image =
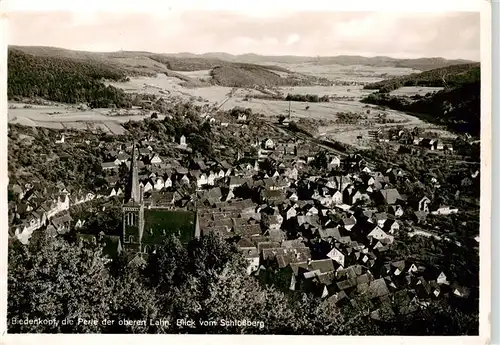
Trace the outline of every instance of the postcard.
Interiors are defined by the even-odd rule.
[[[289,2],[236,4],[216,1],[212,4],[170,2],[112,3],[30,4],[14,1],[3,8],[6,70],[2,70],[5,129],[5,203],[3,311],[2,328],[7,343],[33,343],[43,333],[48,341],[86,341],[83,335],[133,336],[163,335],[174,341],[228,342],[255,339],[255,335],[276,337],[266,339],[299,342],[307,335],[324,342],[373,339],[359,336],[398,336],[369,341],[402,342],[442,341],[485,343],[489,338],[490,285],[491,143],[491,35],[489,3],[480,1],[434,8],[424,4],[412,4],[413,10],[391,1],[379,8],[362,1],[342,5]]]

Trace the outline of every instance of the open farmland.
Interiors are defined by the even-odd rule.
[[[28,126],[37,126],[49,128],[60,129],[68,128],[79,129],[101,130],[113,134],[123,134],[125,131],[121,124],[130,120],[140,120],[149,115],[149,113],[142,115],[140,110],[130,110],[121,113],[113,112],[109,109],[96,109],[81,111],[75,107],[63,106],[62,105],[46,106],[28,105],[20,103],[13,103],[8,111],[8,118],[10,123],[15,123]]]
[[[429,127],[416,117],[401,112],[368,105],[359,101],[374,90],[363,90],[363,84],[379,81],[390,77],[406,75],[417,71],[407,68],[360,66],[318,65],[312,63],[280,64],[278,66],[290,71],[318,78],[326,78],[332,82],[331,86],[316,85],[312,86],[271,86],[254,88],[250,87],[239,88],[234,91],[233,87],[210,85],[210,70],[206,69],[195,71],[175,71],[166,70],[153,76],[141,76],[131,77],[129,81],[107,83],[128,93],[152,94],[173,101],[189,101],[199,105],[221,105],[221,110],[229,110],[236,106],[250,109],[254,112],[275,119],[280,116],[287,115],[290,107],[292,119],[308,118],[330,122],[330,126],[319,128],[317,132],[331,139],[364,148],[368,146],[367,138],[368,130],[374,127],[388,127],[397,125]],[[55,128],[99,128],[109,133],[122,134],[124,130],[121,124],[129,120],[140,120],[151,114],[137,109],[120,114],[108,109],[96,109],[81,111],[74,107],[62,106],[46,107],[36,106],[26,108],[18,104],[16,109],[9,109],[9,122],[35,126],[41,126]],[[288,94],[326,96],[330,97],[330,102],[314,103],[279,100]],[[405,87],[392,92],[393,94],[413,95],[437,91],[441,88],[419,87]],[[339,113],[353,113],[362,115],[362,121],[350,124],[336,123]],[[383,113],[389,123],[378,123],[377,116]],[[278,99],[265,99],[273,96]]]
[[[406,75],[419,72],[419,71],[409,68],[385,67],[361,66],[356,65],[346,66],[334,64],[330,65],[318,65],[314,63],[302,63],[300,64],[278,64],[279,66],[287,69],[293,72],[319,77],[327,78],[333,81],[369,83],[380,81],[384,79]]]

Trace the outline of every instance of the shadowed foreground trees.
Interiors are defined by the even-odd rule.
[[[394,322],[376,323],[363,312],[361,299],[357,307],[349,306],[338,309],[326,299],[322,299],[299,292],[291,294],[281,290],[271,284],[265,285],[245,272],[246,264],[234,245],[214,236],[208,236],[185,245],[172,236],[149,257],[147,265],[142,269],[132,267],[124,255],[112,262],[103,260],[101,249],[93,244],[71,245],[60,239],[46,239],[34,240],[27,246],[13,243],[9,248],[8,305],[9,332],[66,333],[177,333],[326,334],[362,335],[367,334],[421,334],[426,330],[431,334],[453,334],[468,333],[475,318],[459,312],[450,306],[436,306]],[[55,325],[13,325],[10,321],[14,319],[54,319],[60,322]],[[222,320],[256,322],[249,326],[219,326]],[[99,321],[96,325],[77,324],[78,318]],[[192,320],[194,325],[177,325],[177,319]],[[63,319],[73,319],[73,325],[61,325]],[[200,324],[202,320],[217,322],[217,326]],[[110,325],[100,323],[106,319],[115,321]],[[409,328],[413,324],[420,326]]]

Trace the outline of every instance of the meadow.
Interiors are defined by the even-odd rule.
[[[364,83],[379,81],[391,77],[417,72],[408,68],[326,65],[321,66],[309,63],[304,64],[281,64],[280,66],[294,72],[317,77],[326,77],[336,85],[322,86],[271,87],[267,89],[239,88],[235,90],[230,87],[209,85],[210,70],[188,71],[177,71],[171,74],[159,73],[154,76],[144,76],[132,77],[127,82],[109,82],[108,84],[121,89],[128,93],[154,94],[167,100],[189,102],[202,106],[206,105],[215,106],[226,100],[221,106],[221,110],[229,110],[235,107],[251,108],[253,112],[272,118],[287,115],[290,109],[292,119],[308,118],[336,122],[338,112],[363,114],[364,124],[333,124],[322,128],[318,128],[318,132],[331,139],[364,148],[370,143],[366,139],[370,127],[377,126],[382,127],[398,125],[428,127],[428,125],[417,118],[404,113],[364,104],[359,101],[375,90],[363,90]],[[116,110],[106,109],[78,110],[76,106],[58,105],[49,107],[39,106],[26,107],[21,104],[14,104],[15,109],[9,109],[9,122],[33,126],[40,126],[54,128],[99,128],[106,132],[120,134],[125,131],[120,124],[130,120],[140,120],[150,115],[150,112],[133,109],[120,114]],[[331,97],[330,102],[316,103],[299,102],[262,98],[274,94],[284,97],[288,94],[308,94]],[[441,88],[417,87],[404,87],[391,93],[409,96],[437,91]],[[383,112],[389,123],[381,124],[376,122],[377,116]],[[204,86],[193,87],[197,83]]]

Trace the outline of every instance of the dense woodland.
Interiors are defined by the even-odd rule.
[[[436,301],[426,309],[410,315],[398,315],[391,321],[375,322],[362,312],[363,300],[358,301],[357,306],[336,307],[329,302],[305,293],[298,295],[282,291],[272,280],[265,285],[255,277],[246,275],[244,261],[234,246],[217,237],[208,236],[184,245],[172,237],[149,258],[147,266],[142,269],[127,265],[125,256],[107,264],[101,258],[102,248],[89,244],[73,244],[61,239],[47,241],[44,237],[25,246],[15,243],[9,246],[8,307],[8,319],[28,317],[37,317],[60,320],[70,319],[75,322],[71,325],[9,325],[9,332],[54,333],[58,332],[101,333],[201,333],[302,334],[381,335],[399,334],[403,335],[420,334],[477,334],[477,315],[469,315],[462,305]],[[221,319],[263,321],[264,327],[205,327],[198,324],[198,320],[217,320]],[[77,325],[78,316],[100,320],[107,319],[115,320],[115,325]],[[176,326],[175,321],[183,318],[196,320],[196,327]],[[146,320],[144,325],[119,325],[118,320]],[[150,324],[150,320],[167,319],[171,327]],[[422,252],[430,245],[422,238],[417,245]]]
[[[480,92],[481,86],[479,81],[466,84],[450,89],[445,89],[436,93],[430,94],[423,96],[395,96],[385,93],[372,93],[362,100],[363,102],[391,108],[392,109],[409,112],[416,116],[420,117],[429,122],[447,126],[450,129],[457,132],[466,133],[479,137],[480,133]]]
[[[320,96],[313,94],[288,94],[285,99],[287,101],[308,102],[314,103],[323,102],[329,102],[329,97],[328,95]]]
[[[480,73],[480,68],[478,64],[465,64],[442,68],[387,80],[365,86],[367,89],[381,89],[365,97],[361,102],[377,105],[411,113],[429,122],[447,126],[451,130],[476,136],[480,136],[480,94],[481,90]],[[392,95],[388,92],[404,86],[440,86],[445,88],[441,91],[424,95],[406,96]]]
[[[462,85],[477,81],[480,79],[480,66],[478,62],[473,64],[463,64],[444,67],[430,70],[420,73],[415,73],[365,85],[363,89],[374,89],[378,90],[382,93],[386,93],[397,89],[401,87],[410,86],[444,87],[449,88],[458,87]]]
[[[127,79],[125,72],[115,67],[89,61],[81,61],[74,59],[35,56],[11,49],[8,53],[8,100],[19,100],[23,98],[41,98],[57,102],[72,103],[87,103],[93,108],[114,106],[118,107],[130,107],[131,103],[126,94],[120,89],[105,85],[104,80],[122,81]]]

